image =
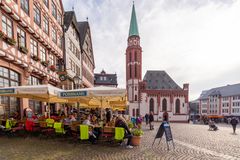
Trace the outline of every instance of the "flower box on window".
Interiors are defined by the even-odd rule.
[[[22,53],[27,54],[28,53],[28,49],[26,47],[22,46],[20,46],[19,49]]]
[[[3,38],[4,36],[4,34],[1,30],[0,32],[0,38]]]
[[[51,69],[49,70],[56,71],[56,66],[55,65],[51,65],[49,68]]]
[[[8,37],[4,37],[4,40],[10,45],[14,46],[16,43],[15,39]]]
[[[42,61],[41,64],[46,67],[48,66],[48,62],[46,61]]]
[[[39,59],[37,55],[32,55],[31,58],[36,61],[39,61]]]

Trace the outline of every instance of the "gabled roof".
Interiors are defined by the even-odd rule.
[[[183,89],[177,85],[168,74],[164,71],[147,71],[144,77],[144,79],[147,83],[147,89],[151,90],[155,90],[170,89]]]
[[[131,18],[129,32],[129,37],[135,35],[135,36],[139,36],[138,27],[136,15],[135,11],[135,7],[133,3],[132,10]]]
[[[240,95],[240,83],[238,84],[229,85],[215,88],[213,88],[209,90],[202,91],[202,92],[199,99],[207,99],[209,95],[210,96],[220,96],[225,97],[229,96]]]
[[[80,36],[80,45],[82,50],[83,48],[84,41],[85,39],[87,34],[88,28],[89,30],[90,35],[91,46],[92,48],[92,43],[91,34],[90,27],[88,21],[83,21],[81,22],[77,22],[77,25],[80,33],[79,38]],[[95,66],[95,64],[93,50],[92,52],[92,61],[94,68]]]
[[[118,85],[117,80],[117,75],[115,74],[103,74],[105,75],[101,74],[96,74],[95,72],[94,77],[94,84],[97,85],[105,85],[103,84],[110,85]],[[106,79],[102,79],[99,77],[106,77]]]
[[[79,34],[80,34],[78,24],[76,18],[75,12],[73,11],[66,11],[64,14],[64,23],[65,29],[64,27],[64,32],[66,32],[71,24],[73,23],[78,33]]]
[[[81,45],[83,45],[86,35],[88,27],[90,29],[88,21],[83,21],[81,22],[77,22],[77,25],[80,32],[80,41]]]

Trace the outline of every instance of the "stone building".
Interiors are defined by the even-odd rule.
[[[154,112],[154,120],[162,120],[163,114],[164,112],[168,112],[169,118],[170,121],[187,122],[188,118],[188,99],[189,85],[184,83],[183,88],[179,87],[165,71],[159,71],[161,70],[153,71],[147,71],[142,81],[142,49],[140,45],[140,38],[138,30],[138,27],[134,4],[133,3],[129,32],[128,41],[128,45],[126,51],[126,86],[128,95],[129,105],[129,114],[134,117],[140,115],[144,116],[147,113]]]
[[[82,70],[82,87],[88,88],[94,86],[94,72],[95,66],[93,50],[92,43],[90,27],[88,21],[84,21],[82,22],[78,22],[78,26],[80,34],[80,42],[81,48]]]
[[[76,16],[74,11],[69,11],[64,13],[64,45],[65,43],[64,50],[64,56],[66,76],[66,80],[64,81],[63,82],[64,86],[63,89],[67,89],[69,90],[77,88],[80,88],[80,84],[74,84],[73,78],[78,75],[79,79],[82,79],[82,70],[81,72],[82,66],[81,56],[80,39],[80,34],[77,22]]]
[[[26,85],[51,84],[58,87],[60,80],[56,71],[59,61],[62,61],[63,57],[62,42],[63,30],[62,32],[63,9],[62,0],[1,0],[0,3],[0,48],[0,87]],[[0,104],[4,106],[5,110],[9,115],[16,111],[20,111],[23,115],[23,108],[30,106],[35,113],[42,113],[44,109],[43,105],[40,101],[36,101],[28,99],[22,99],[10,97],[0,97]]]
[[[208,90],[202,91],[202,92],[199,98],[200,113],[201,115],[214,116],[212,117],[217,116],[223,117],[222,116],[226,117],[231,116],[236,116],[240,117],[240,84],[232,84],[234,85],[229,85],[210,89]]]
[[[111,74],[107,73],[103,70],[102,69],[101,73],[95,73],[94,76],[94,86],[103,86],[116,87],[118,86],[117,79],[117,74]]]

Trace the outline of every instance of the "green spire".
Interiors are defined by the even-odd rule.
[[[131,18],[129,32],[129,37],[134,35],[139,36],[138,28],[136,15],[135,11],[135,7],[133,2],[132,11],[132,13]]]

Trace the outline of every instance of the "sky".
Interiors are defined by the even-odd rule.
[[[135,0],[135,6],[139,32],[141,40],[143,62],[142,63],[143,77],[147,70],[165,70],[181,88],[184,83],[190,83],[190,101],[198,98],[203,90],[226,85],[240,83],[240,7],[240,0]],[[125,67],[125,55],[132,8],[132,0],[63,0],[64,9],[67,11],[74,9],[78,21],[86,21],[87,17],[90,24],[94,55],[96,68],[95,73],[99,72],[103,69],[108,73],[117,73],[119,87],[125,88],[126,84]]]

